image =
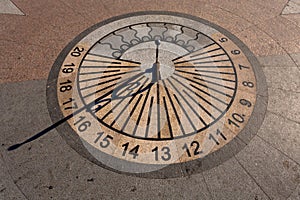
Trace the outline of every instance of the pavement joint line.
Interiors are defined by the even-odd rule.
[[[242,139],[241,139],[239,135],[235,136],[243,143],[246,145],[250,144],[246,142]]]
[[[268,198],[269,200],[273,200],[272,199],[263,189],[258,183],[256,180],[248,171],[241,163],[237,158],[235,155],[233,156],[239,164],[248,175],[261,190]]]
[[[212,194],[212,192],[211,192],[207,182],[205,178],[205,177],[204,173],[201,173],[205,184],[208,191],[211,199],[215,200]]]
[[[287,90],[282,88],[272,87],[273,86],[268,86],[268,89],[272,89],[279,90],[286,92],[297,93],[295,94],[300,94],[300,92],[291,90]]]
[[[261,136],[258,134],[257,133],[257,137],[258,137],[271,147],[274,149],[275,149],[285,156],[291,160],[299,166],[300,166],[300,163],[299,163],[292,158],[284,152],[276,147]]]
[[[284,47],[275,39],[269,34],[265,31],[259,28],[258,25],[263,23],[263,22],[256,24],[254,24],[250,21],[226,9],[224,9],[218,6],[215,6],[231,14],[241,18],[245,20],[249,23],[253,25],[251,26],[250,26],[241,31],[240,31],[234,34],[236,35],[245,31],[252,28],[253,27],[255,27],[266,34],[268,36],[278,45],[283,49],[286,54],[290,57],[296,66],[300,69],[300,66],[298,66],[294,59],[292,57]],[[278,16],[274,16],[269,18],[270,19],[265,19],[264,22],[268,21],[269,20],[274,19],[279,16],[281,17],[283,18],[282,16],[278,15]],[[280,41],[283,42],[292,41],[290,40],[286,40],[284,41]],[[239,39],[241,39],[243,41],[240,37]],[[256,56],[260,57],[257,55],[256,55]]]
[[[300,124],[300,122],[293,120],[289,118],[285,117],[280,114],[273,111],[271,111],[267,109],[267,112],[271,112],[270,113],[278,116],[285,119],[295,123]]]
[[[300,65],[298,65],[295,59],[289,54],[288,55],[292,60],[298,69],[300,70]],[[299,55],[300,53],[300,52],[298,53]],[[284,48],[283,47],[283,49],[284,49]]]
[[[295,189],[287,198],[287,200],[290,200],[290,198],[300,185],[300,182]],[[299,194],[299,193],[298,192],[298,194]]]
[[[298,66],[299,70],[300,69],[296,62],[295,61],[288,51],[281,45],[279,41],[273,38],[270,34],[256,26],[256,27],[266,34],[268,36],[274,40],[277,45],[279,45],[290,58],[294,63],[297,67]],[[283,42],[285,41],[280,41]]]
[[[253,25],[256,26],[259,24],[263,23],[264,22],[260,22],[256,24],[255,24],[242,16],[239,15],[234,13],[231,11],[227,9],[225,9],[215,4],[211,4],[214,5],[216,7],[220,8],[220,9],[229,13],[234,16],[236,16],[243,19],[244,20]],[[264,21],[267,21],[280,15],[276,15],[267,19],[264,19]],[[274,10],[273,8],[272,10]]]
[[[299,27],[300,27],[300,23],[299,25],[294,21],[290,20],[292,19],[286,18],[286,16],[295,15],[299,15],[299,13],[293,13],[286,15],[287,14],[281,16],[283,17],[290,22]]]
[[[29,199],[25,194],[14,180],[12,175],[10,171],[7,169],[9,169],[6,162],[5,162],[4,158],[2,154],[2,152],[0,152],[0,158],[3,162],[5,166],[3,167],[5,167],[8,174],[11,178],[12,183],[13,183],[20,192],[24,197],[25,199],[29,200]]]

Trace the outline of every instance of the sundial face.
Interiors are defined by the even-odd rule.
[[[137,13],[115,18],[96,25],[87,30],[70,43],[61,54],[54,65],[48,83],[48,100],[50,113],[53,121],[72,115],[65,126],[59,130],[69,144],[80,153],[100,165],[116,171],[137,174],[153,174],[162,172],[176,176],[181,165],[204,160],[217,153],[225,146],[237,137],[248,123],[256,104],[256,77],[253,69],[252,54],[244,48],[241,42],[225,30],[204,20],[180,14],[155,12]],[[167,172],[168,167],[173,172]]]

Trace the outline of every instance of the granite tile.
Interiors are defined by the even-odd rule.
[[[280,14],[287,2],[287,0],[275,0],[277,1],[270,0],[266,0],[262,1],[250,0],[253,2],[257,3],[257,4],[268,8],[272,8],[273,9],[275,13]]]
[[[19,43],[34,44],[46,47],[53,48],[58,48],[62,49],[67,43],[84,30],[93,24],[93,23],[80,16],[76,13],[66,6],[56,1],[52,3],[48,2],[38,3],[37,4],[35,0],[32,4],[32,8],[28,5],[23,8],[31,10],[27,16],[9,17],[4,17],[5,22],[0,33],[1,39],[6,40],[14,41]],[[47,10],[46,10],[48,6],[52,8]],[[24,4],[24,2],[20,2],[20,4]],[[65,8],[64,12],[61,8]],[[32,12],[37,12],[35,13],[29,14]]]
[[[299,68],[300,70],[300,53],[293,53],[295,54],[290,54],[290,56],[291,56],[293,60]]]
[[[258,24],[264,22],[264,21],[273,17],[277,15],[278,14],[272,10],[274,9],[267,7],[265,7],[253,1],[241,0],[243,1],[227,0],[222,0],[224,1],[216,0],[210,0],[210,2],[217,6],[230,12],[244,19],[245,19],[253,24]]]
[[[267,110],[271,112],[273,112],[292,120],[297,121],[295,122],[300,122],[300,100],[299,102],[300,97],[300,93],[296,93],[292,91],[283,90],[271,88],[269,88],[269,95],[268,106]]]
[[[300,14],[295,14],[291,15],[282,15],[282,17],[283,17],[294,23],[298,26],[300,26]]]
[[[6,165],[2,157],[2,154],[0,154],[0,199],[12,199],[21,200],[25,200],[26,198],[18,188],[15,184],[11,178],[11,176],[8,172],[7,166]],[[2,149],[1,151],[3,151]]]
[[[111,15],[109,12],[109,7],[113,7],[115,3],[114,1],[109,3],[111,4],[107,7],[108,6],[103,3],[103,1],[87,0],[86,0],[75,0],[71,1],[63,1],[63,2],[65,6],[70,8],[73,12],[78,14],[81,18],[83,18],[87,21],[92,24],[95,24],[100,22],[107,18],[111,17]]]
[[[292,54],[296,54],[300,53],[300,38],[296,39],[298,40],[290,41],[285,41],[280,43],[280,45],[284,48],[287,53]]]
[[[300,183],[297,188],[295,190],[287,200],[300,200]]]
[[[3,62],[0,70],[1,74],[0,79],[0,83],[22,81],[27,80],[42,79],[46,79],[59,51],[54,48],[47,48],[39,46],[34,45],[30,45],[22,43],[20,44],[15,42],[5,41],[1,41],[0,46],[1,52],[0,58]]]
[[[268,86],[269,87],[276,89],[277,88],[278,89],[292,91],[300,93],[300,72],[297,66],[293,67],[285,67],[284,65],[281,67],[263,67],[264,74],[265,74]]]
[[[237,34],[237,37],[244,42],[253,53],[257,56],[261,56],[280,55],[285,54],[285,52],[279,44],[269,36],[257,27],[256,26],[252,26],[246,30],[241,32]]]
[[[234,157],[221,165],[217,167],[207,171],[203,172],[205,178],[207,183],[208,183],[209,189],[212,195],[213,195],[213,199],[219,199],[217,200],[226,199],[242,199],[240,200],[248,199],[269,199],[260,188],[256,184],[250,176],[244,170]]]
[[[209,21],[214,23],[234,34],[242,31],[245,30],[251,26],[253,25],[245,19],[238,16],[233,13],[230,12],[216,6],[210,5],[211,4],[206,4],[200,7],[205,9],[198,14],[197,15],[206,19]]]
[[[202,175],[203,174],[198,174],[190,177],[179,178],[171,179],[137,179],[134,184],[130,183],[131,187],[131,192],[126,191],[122,191],[119,196],[119,198],[126,199],[179,199],[200,199],[207,200],[211,199],[209,191],[208,191]]]
[[[270,67],[271,68],[280,68],[284,67],[288,68],[292,67],[290,68],[296,67],[295,63],[291,57],[291,56],[285,53],[281,55],[276,55],[264,56],[258,57],[258,59],[261,64],[264,68]]]
[[[177,0],[172,2],[172,4],[168,3],[164,1],[147,1],[139,2],[133,1],[128,0],[126,4],[130,6],[124,7],[122,2],[116,1],[112,4],[109,2],[104,2],[105,7],[109,10],[109,13],[114,13],[118,15],[130,12],[143,11],[151,10],[170,11],[184,13],[200,17],[201,18],[206,19],[223,27],[227,29],[232,32],[239,32],[245,29],[251,25],[251,24],[237,16],[218,7],[210,4],[205,1],[199,1],[194,4],[187,0],[181,1]]]
[[[297,186],[300,182],[300,170],[299,166],[293,161],[279,151],[271,147],[261,139],[257,137],[255,137],[250,144],[241,151],[236,157],[241,164],[250,175],[254,178],[257,183],[266,193],[271,199],[286,199],[295,190]]]
[[[280,43],[286,41],[292,41],[299,40],[300,31],[300,27],[299,27],[293,23],[286,19],[280,16],[278,16],[268,20],[263,23],[257,25],[260,29],[266,32],[272,38]]]
[[[299,132],[300,128],[300,124],[269,112],[267,112],[267,114],[263,123],[258,133],[259,136],[272,145],[290,157],[295,161],[300,164],[300,145],[299,147],[300,141]]]

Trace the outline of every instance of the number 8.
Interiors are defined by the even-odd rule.
[[[254,84],[251,82],[244,81],[242,84],[245,86],[252,88],[254,87]]]

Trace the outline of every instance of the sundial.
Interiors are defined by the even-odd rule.
[[[125,15],[107,20],[91,27],[78,36],[63,50],[54,64],[48,80],[47,96],[49,112],[54,122],[67,117],[66,123],[58,129],[63,138],[79,153],[101,166],[115,171],[133,174],[154,174],[164,173],[174,177],[181,166],[211,158],[212,163],[217,162],[210,157],[219,153],[221,149],[232,142],[248,124],[255,108],[257,92],[254,57],[248,49],[234,36],[222,28],[202,19],[187,15],[165,12],[145,12]]]

